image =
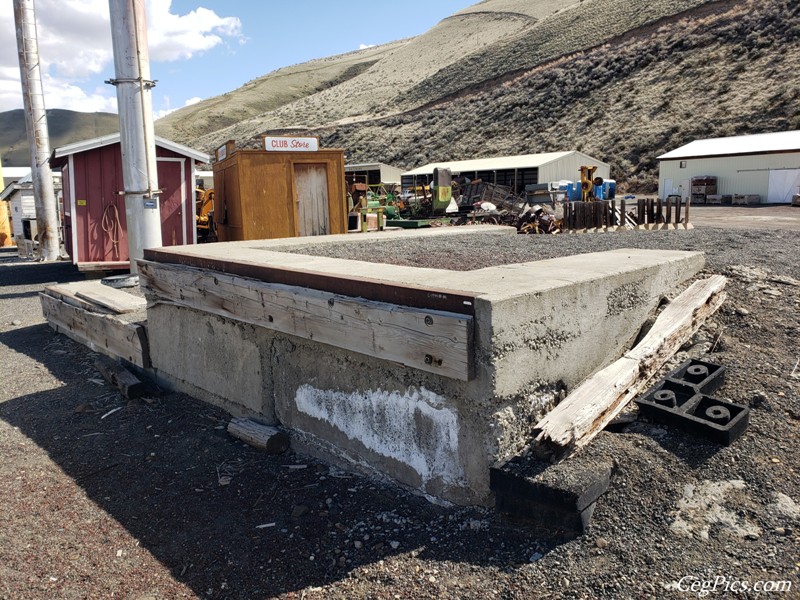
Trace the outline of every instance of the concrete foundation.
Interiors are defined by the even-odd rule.
[[[430,495],[461,504],[493,504],[488,478],[491,465],[515,455],[530,443],[532,425],[553,403],[561,387],[571,388],[599,368],[613,361],[625,350],[661,297],[703,267],[702,253],[624,250],[460,272],[384,265],[292,254],[291,247],[317,242],[304,239],[215,244],[153,251],[145,256],[143,283],[149,300],[148,331],[152,364],[161,381],[228,409],[232,414],[253,416],[291,430],[296,447],[352,466],[378,472]],[[377,296],[408,288],[414,318],[424,318],[426,323],[451,322],[468,332],[468,366],[462,377],[437,373],[437,355],[420,360],[416,346],[405,355],[390,319],[402,308]],[[374,311],[358,334],[369,342],[362,352],[329,336],[325,343],[318,341],[336,307],[355,301],[355,314],[362,314],[365,306]],[[393,233],[399,244],[418,235],[514,235],[513,229],[485,227],[477,234],[469,228]],[[290,292],[290,318],[279,317],[268,298]],[[348,243],[354,237],[328,236],[317,243]],[[190,273],[178,285],[168,281],[178,269]],[[450,339],[434,336],[429,343],[446,348]],[[352,297],[341,294],[344,279],[352,286]],[[285,281],[311,281],[313,291]],[[234,287],[222,287],[231,276],[239,276]],[[420,306],[427,296],[435,308]],[[391,344],[380,344],[384,336],[391,336]],[[410,358],[382,359],[381,354]],[[456,312],[441,309],[446,302]],[[328,317],[319,307],[331,307]]]

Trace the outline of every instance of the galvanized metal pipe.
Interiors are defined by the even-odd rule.
[[[150,79],[149,57],[144,0],[109,0],[115,71],[115,79],[108,82],[116,86],[118,106],[125,200],[129,253],[131,261],[131,274],[136,272],[136,259],[143,258],[144,249],[162,247],[161,225],[154,128],[152,114],[152,98],[151,89],[156,83]]]
[[[41,77],[34,0],[14,0],[14,12],[26,127],[31,163],[31,174],[33,186],[41,260],[58,260],[59,254],[58,219],[52,173],[49,162],[50,149],[47,121]]]

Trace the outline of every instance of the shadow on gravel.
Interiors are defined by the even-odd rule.
[[[94,383],[93,355],[84,348],[42,325],[0,333],[0,343],[34,358],[65,384],[61,387],[0,402],[0,417],[35,442],[91,499],[121,525],[170,571],[171,576],[204,597],[259,597],[292,592],[345,579],[355,569],[373,564],[376,568],[367,576],[391,587],[395,577],[377,564],[391,555],[415,552],[420,558],[508,570],[546,554],[562,542],[499,523],[491,511],[438,506],[398,488],[370,478],[351,475],[310,459],[292,454],[270,457],[233,439],[226,432],[228,413],[178,393],[129,403],[108,386]],[[86,526],[84,547],[104,547],[103,533]]]
[[[631,433],[638,433],[647,437],[677,458],[683,463],[693,469],[699,468],[705,465],[717,454],[724,449],[723,445],[717,444],[698,435],[691,434],[667,425],[655,425],[648,422],[640,421],[628,427],[627,431]]]

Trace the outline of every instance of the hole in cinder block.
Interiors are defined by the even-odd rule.
[[[647,395],[645,399],[666,408],[679,408],[688,402],[696,393],[695,389],[691,386],[668,380],[664,380],[654,391]]]
[[[712,389],[717,389],[722,382],[720,377],[725,368],[720,365],[696,359],[691,359],[682,365],[679,369],[672,373],[669,377],[675,379],[682,380],[690,384],[700,386],[703,392],[707,393]],[[709,388],[709,383],[712,378],[719,380],[713,382],[713,388]]]
[[[694,417],[722,426],[724,426],[731,422],[745,408],[710,397],[704,396],[691,413]]]

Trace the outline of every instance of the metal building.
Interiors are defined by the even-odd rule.
[[[800,131],[781,132],[697,140],[657,157],[660,162],[659,175],[659,196],[680,195],[686,200],[692,193],[692,178],[716,177],[716,195],[725,198],[739,196],[760,196],[760,203],[790,203],[793,195],[800,191]]]
[[[345,164],[345,177],[349,185],[355,183],[367,183],[368,185],[391,184],[400,184],[401,180],[402,170],[393,166],[382,163],[359,163],[357,164]]]
[[[580,166],[598,166],[595,176],[610,179],[610,165],[579,151],[565,151],[545,153],[434,163],[427,164],[402,174],[402,187],[404,191],[420,185],[428,185],[432,176],[434,168],[449,168],[453,175],[465,176],[472,180],[479,179],[490,183],[511,187],[517,194],[521,194],[527,185],[540,184],[565,180],[572,181],[580,181]]]

